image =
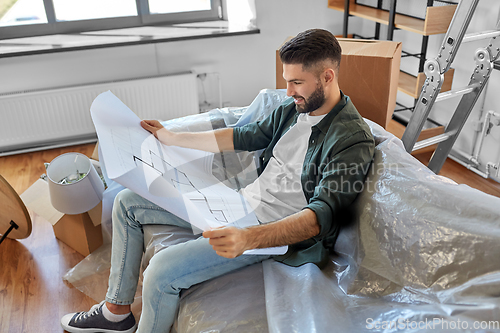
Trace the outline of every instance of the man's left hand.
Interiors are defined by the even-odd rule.
[[[227,258],[234,258],[240,255],[245,251],[250,249],[248,246],[248,241],[246,235],[245,229],[240,229],[233,227],[224,227],[210,230],[203,233],[203,237],[210,239],[209,242],[218,255]]]

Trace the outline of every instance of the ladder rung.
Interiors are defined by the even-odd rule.
[[[491,30],[489,31],[485,31],[477,33],[472,33],[466,34],[463,38],[462,43],[472,42],[473,41],[485,39],[500,36],[500,31],[496,30]]]
[[[475,84],[471,85],[461,89],[453,90],[438,94],[436,98],[435,102],[441,101],[458,96],[463,95],[464,95],[473,91],[480,86],[480,82]]]
[[[455,133],[453,132],[448,132],[433,137],[416,142],[413,148],[413,151],[415,151],[447,140]]]

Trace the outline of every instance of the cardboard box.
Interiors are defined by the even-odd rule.
[[[86,213],[74,215],[64,214],[56,210],[52,205],[50,200],[48,183],[44,179],[39,179],[20,196],[27,208],[44,218],[52,224],[54,231],[55,237],[81,254],[87,256],[103,244],[102,232],[100,222],[101,224],[102,203],[98,204],[95,208]]]
[[[66,214],[53,225],[54,233],[55,237],[83,255],[86,256],[98,248],[103,244],[102,232],[101,225],[94,225],[93,221],[89,213],[82,213],[84,214],[70,215]],[[96,210],[100,213],[102,209],[101,203],[92,210]]]
[[[349,39],[339,38],[338,40],[342,48],[342,56],[339,74],[339,85],[344,94],[348,95],[362,116],[373,121],[386,128],[392,118],[396,103],[397,89],[399,77],[402,46],[402,42]],[[276,88],[281,89],[286,89],[286,83],[282,76],[283,72],[282,64],[279,55],[279,51],[276,51]]]
[[[99,161],[98,147],[98,143],[97,142],[94,148],[93,152],[91,156],[91,160],[92,159],[96,161]]]

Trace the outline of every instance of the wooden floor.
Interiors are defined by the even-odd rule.
[[[96,302],[83,294],[72,286],[63,282],[62,277],[68,270],[81,261],[84,257],[55,238],[51,224],[45,220],[30,213],[33,225],[32,234],[26,239],[17,241],[6,239],[0,246],[0,333],[50,333],[63,332],[59,322],[62,315],[67,313],[89,309]],[[18,193],[22,193],[45,172],[43,162],[49,162],[60,154],[71,151],[79,152],[88,156],[92,154],[94,145],[85,145],[5,157],[0,157],[0,173]]]
[[[26,239],[17,241],[6,239],[0,246],[0,333],[13,332],[11,333],[27,332],[48,333],[63,332],[58,321],[64,313],[89,309],[95,302],[71,286],[64,283],[62,277],[68,270],[82,260],[83,256],[57,240],[54,236],[51,225],[41,218],[32,215],[33,229],[31,236]],[[44,173],[43,162],[49,162],[57,156],[65,152],[74,151],[90,156],[93,150],[93,144],[4,157],[0,157],[0,173],[13,187],[18,193],[22,193]],[[443,168],[441,174],[454,180],[459,183],[463,183],[500,198],[500,184],[483,178],[467,170],[458,164],[448,159]],[[428,161],[429,155],[417,156],[425,165]]]
[[[488,194],[498,197],[500,197],[500,183],[490,179],[486,179],[476,174],[454,161],[448,158],[442,168],[439,174],[440,175],[447,177],[453,180],[459,184],[465,184],[469,186],[480,190]],[[424,164],[427,165],[431,157],[432,153],[425,153],[414,156]]]

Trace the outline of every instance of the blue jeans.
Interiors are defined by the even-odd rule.
[[[201,237],[184,243],[170,246],[154,255],[144,273],[142,297],[142,312],[137,332],[149,333],[156,332],[169,332],[176,316],[179,300],[179,295],[181,290],[251,264],[257,263],[269,258],[269,256],[243,255],[233,259],[228,259],[217,255],[206,238]],[[127,305],[133,303],[139,277],[141,261],[144,248],[143,224],[167,224],[191,229],[191,225],[187,222],[129,190],[123,190],[117,196],[114,203],[112,220],[113,226],[111,265],[108,290],[106,296],[106,301],[115,304]]]

